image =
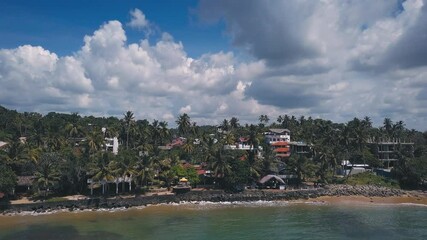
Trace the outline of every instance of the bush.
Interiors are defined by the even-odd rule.
[[[354,185],[370,185],[387,187],[394,188],[400,188],[398,182],[392,179],[387,178],[380,176],[378,176],[370,172],[363,172],[365,173],[361,173],[350,176],[344,181],[345,184]]]

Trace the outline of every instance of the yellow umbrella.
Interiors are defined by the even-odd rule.
[[[178,181],[183,182],[187,182],[189,181],[185,178],[182,178]]]

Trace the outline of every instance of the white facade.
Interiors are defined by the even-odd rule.
[[[265,133],[265,139],[267,143],[272,144],[278,142],[290,142],[291,140],[290,135],[290,131],[286,129],[270,129],[270,131]]]
[[[112,151],[112,153],[116,155],[118,154],[118,150],[119,146],[117,137],[113,137],[115,138],[105,138],[105,150],[108,151]]]

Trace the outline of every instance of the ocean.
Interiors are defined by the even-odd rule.
[[[352,204],[273,202],[255,202],[251,203],[199,203],[151,206],[139,208],[97,211],[61,212],[40,215],[36,216],[30,215],[0,216],[0,239],[45,239],[156,239],[160,240],[183,239],[187,240],[198,239],[349,239],[427,239],[427,206],[410,204]]]

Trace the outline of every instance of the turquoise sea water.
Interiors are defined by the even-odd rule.
[[[110,212],[106,211],[71,213],[59,213],[35,216],[0,216],[0,239],[149,239],[184,239],[188,240],[197,239],[389,239],[427,239],[427,207],[413,205],[335,204],[271,203],[246,203],[248,204],[191,204],[167,206],[152,206],[141,209],[133,209]]]

